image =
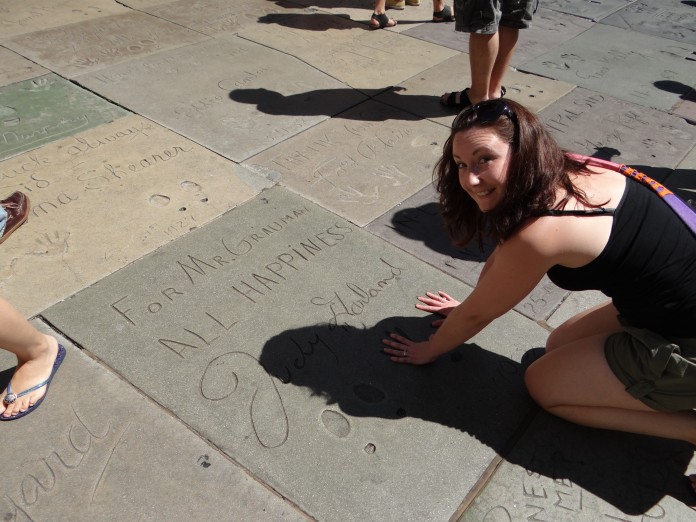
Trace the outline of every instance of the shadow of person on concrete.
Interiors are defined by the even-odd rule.
[[[691,86],[677,81],[671,80],[660,80],[653,82],[653,85],[660,90],[674,94],[678,94],[681,99],[685,99],[692,90]]]
[[[278,92],[263,88],[249,89],[235,89],[229,92],[229,98],[236,102],[255,105],[257,110],[266,114],[292,116],[315,116],[322,115],[335,118],[369,122],[393,120],[408,121],[419,121],[425,118],[441,116],[445,114],[437,96],[415,95],[403,95],[409,97],[409,103],[423,106],[429,114],[414,114],[377,101],[379,106],[370,105],[363,108],[356,107],[360,103],[387,91],[391,92],[405,90],[400,87],[387,87],[378,89],[361,89],[357,90],[349,88],[329,89],[319,89],[286,96]],[[335,111],[335,107],[345,107],[346,101],[352,98],[356,100],[356,104],[340,113]],[[360,93],[364,95],[363,99],[359,99]]]
[[[350,15],[346,14],[335,14],[316,12],[316,8],[308,7],[305,13],[270,13],[263,16],[259,17],[258,22],[262,24],[273,24],[295,29],[319,32],[331,30],[344,30],[359,29],[370,30],[366,24],[351,20]]]
[[[686,202],[692,201],[696,201],[696,170],[685,168],[678,168],[674,169],[665,167],[657,167],[650,165],[646,165],[632,163],[628,166],[644,173],[655,180],[663,184]],[[620,159],[613,159],[617,156],[621,156],[619,150],[607,147],[600,147],[592,156],[612,161],[622,163]]]
[[[569,480],[628,514],[644,514],[667,495],[686,503],[693,501],[693,493],[684,474],[693,455],[693,448],[686,443],[586,428],[568,423],[542,412],[534,405],[526,392],[523,381],[524,369],[544,351],[539,348],[531,348],[523,354],[500,355],[475,344],[465,344],[426,367],[395,364],[382,352],[381,339],[393,330],[414,339],[426,338],[432,332],[431,317],[389,317],[371,327],[349,326],[339,318],[331,323],[288,330],[272,338],[264,345],[259,361],[266,372],[280,380],[279,393],[282,398],[286,387],[295,386],[310,390],[335,412],[351,417],[380,419],[387,422],[406,417],[436,423],[467,433],[511,462],[525,468],[527,474],[537,473],[555,480]],[[434,445],[425,451],[441,452],[447,450]]]
[[[439,203],[436,201],[413,207],[401,208],[392,215],[390,227],[400,235],[408,239],[422,243],[430,250],[456,259],[478,263],[484,263],[496,247],[493,241],[485,241],[482,246],[478,244],[478,240],[474,239],[464,247],[458,247],[453,244],[445,229],[439,210]]]

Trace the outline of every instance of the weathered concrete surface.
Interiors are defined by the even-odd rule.
[[[118,119],[128,114],[125,110],[108,102],[52,73],[43,76],[0,87],[0,159],[7,158],[50,142]]]
[[[0,504],[0,516],[4,520],[63,520],[91,522],[97,520],[182,521],[198,519],[203,513],[212,520],[238,520],[297,521],[308,520],[299,510],[260,484],[240,467],[113,373],[58,335],[68,353],[50,387],[48,396],[38,410],[21,420],[2,423],[4,442],[12,441],[13,457],[0,462],[0,484],[3,494]],[[5,388],[14,361],[6,351],[0,351],[0,368],[10,368],[0,374],[1,388]],[[48,327],[37,321],[33,324],[42,331],[57,336]]]
[[[684,95],[682,100],[678,103],[672,111],[674,115],[682,117],[694,124],[696,124],[696,90],[693,89],[685,95]]]
[[[174,141],[153,141],[141,152],[140,139],[101,145],[100,125],[85,132],[71,124],[91,102],[78,102],[66,116],[53,101],[41,100],[47,110],[30,127],[49,140],[11,165],[0,152],[1,196],[18,187],[28,192],[39,214],[0,247],[0,286],[16,271],[25,281],[0,292],[14,304],[55,284],[74,283],[73,250],[45,210],[62,220],[78,202],[96,203],[75,226],[75,238],[90,234],[109,246],[110,269],[102,252],[87,252],[79,265],[105,267],[91,282],[67,287],[63,302],[51,311],[82,348],[98,372],[68,367],[68,386],[58,379],[45,405],[29,418],[1,426],[18,441],[5,463],[0,518],[47,520],[280,520],[298,513],[274,497],[266,498],[226,466],[237,461],[260,483],[319,520],[445,520],[469,508],[471,519],[622,520],[691,519],[684,509],[694,498],[676,491],[692,453],[665,440],[646,445],[633,437],[522,419],[531,406],[522,386],[522,371],[544,346],[547,331],[600,296],[574,292],[536,316],[511,312],[468,344],[429,368],[394,367],[382,358],[380,338],[395,326],[414,338],[426,338],[433,318],[414,310],[415,296],[437,287],[463,298],[471,286],[446,274],[434,258],[443,254],[432,238],[419,239],[407,227],[433,209],[408,197],[419,189],[408,189],[374,214],[369,206],[353,202],[342,217],[320,209],[292,220],[285,215],[266,220],[277,196],[295,187],[276,187],[249,201],[189,178],[190,173],[241,183],[253,195],[284,177],[266,168],[239,168],[238,164],[281,145],[299,153],[288,160],[298,174],[307,173],[317,156],[340,164],[343,144],[319,147],[303,135],[327,123],[360,132],[360,127],[408,130],[427,138],[439,122],[445,136],[454,113],[440,112],[439,95],[468,85],[468,59],[452,24],[431,24],[432,3],[389,12],[400,24],[382,32],[367,29],[373,1],[302,0],[307,7],[282,0],[195,0],[191,3],[156,0],[0,1],[0,84],[34,79],[45,72],[22,61],[5,69],[6,41],[50,29],[142,10],[132,24],[151,27],[152,16],[210,40],[148,54],[107,55],[124,38],[143,34],[137,26],[102,36],[115,42],[107,46],[85,33],[95,47],[65,40],[57,31],[55,52],[75,44],[83,59],[102,52],[110,66],[73,77],[70,93],[81,83],[104,99],[133,111]],[[670,0],[656,0],[649,5],[665,35],[647,36],[635,17],[625,30],[602,23],[605,32],[628,32],[631,53],[652,45],[658,59],[620,58],[613,38],[602,39],[595,22],[646,4],[631,0],[543,1],[530,29],[521,32],[513,67],[554,52],[609,66],[618,74],[589,88],[551,68],[531,74],[506,73],[509,96],[540,110],[565,148],[627,162],[691,196],[695,129],[681,118],[695,121],[693,49],[671,38],[673,13],[690,7]],[[109,436],[88,439],[92,447],[76,469],[56,474],[56,486],[35,467],[84,450],[84,426],[71,419],[73,404],[86,423],[114,419]],[[89,136],[94,147],[61,164],[50,149],[54,170],[33,172],[50,140]],[[108,165],[129,168],[179,142],[184,135],[201,147],[132,175],[109,178]],[[634,93],[637,77],[675,104],[654,111],[616,98],[617,92]],[[424,181],[441,138],[433,139],[400,171]],[[409,62],[411,50],[421,61],[423,46],[414,37],[455,53],[452,59]],[[178,217],[203,208],[212,216],[197,231]],[[390,112],[352,110],[371,96],[398,109]],[[2,133],[17,131],[18,113],[2,103]],[[339,179],[343,188],[353,179],[366,184],[373,162]],[[271,48],[233,35],[255,27]],[[135,419],[119,445],[104,447],[130,417]],[[481,263],[452,256],[459,273]],[[396,265],[395,286],[387,282],[391,256],[404,264]],[[116,193],[108,187],[134,180],[132,188]],[[11,249],[22,240],[30,243],[19,258]],[[150,241],[134,259],[125,259],[142,241]],[[337,66],[320,55],[330,52],[346,66]],[[42,196],[55,189],[54,209]],[[504,489],[484,489],[488,477]],[[124,222],[143,233],[120,232]],[[315,209],[298,195],[285,198]],[[331,318],[350,323],[329,329]],[[122,121],[126,110],[102,123]],[[372,184],[386,183],[382,169]],[[43,422],[55,410],[60,420]],[[583,496],[583,512],[573,502]]]
[[[547,324],[553,328],[560,326],[563,322],[577,314],[594,306],[608,302],[610,298],[598,291],[584,291],[580,292],[572,292],[567,295],[563,302],[547,320]]]
[[[138,57],[197,42],[206,39],[204,35],[143,13],[135,12],[104,17],[15,37],[3,42],[4,45],[69,78],[85,73],[94,71]]]
[[[593,155],[628,165],[648,165],[673,168],[696,143],[696,130],[681,118],[613,98],[607,95],[581,88],[577,88],[569,94],[541,112],[539,116],[562,147],[580,154]]]
[[[696,45],[684,43],[676,44],[671,40],[645,35],[636,37],[634,32],[599,24],[543,55],[523,65],[525,71],[570,82],[586,88],[643,106],[668,111],[690,90],[696,76],[696,62],[691,59],[696,51]]]
[[[425,41],[405,39],[390,31],[367,31],[363,25],[338,17],[318,13],[283,14],[284,23],[252,26],[241,31],[240,36],[271,47],[286,49],[291,54],[329,74],[346,84],[360,90],[383,89],[399,83],[431,66],[439,63],[457,54],[457,52]]]
[[[3,86],[44,75],[49,73],[49,71],[6,48],[0,47],[0,86]]]
[[[18,35],[66,25],[129,11],[117,2],[110,0],[92,0],[88,3],[80,0],[27,0],[22,2],[4,1],[0,7],[0,40]]]
[[[471,85],[468,58],[467,54],[459,54],[411,78],[395,87],[374,97],[378,100],[449,127],[458,110],[444,106],[439,99],[446,92],[459,91]],[[506,97],[524,104],[537,113],[574,89],[574,85],[537,76],[509,70],[505,77]]]
[[[205,223],[256,194],[259,189],[252,182],[255,177],[242,167],[226,161],[196,144],[139,116],[131,116],[3,161],[2,194],[24,189],[33,204],[30,219],[19,232],[3,244],[3,255],[0,261],[1,287],[4,295],[11,296],[13,304],[25,314],[32,315],[166,243]]]
[[[593,0],[589,1],[585,0],[581,1],[571,0],[550,0],[544,2],[544,7],[564,13],[586,18],[595,22],[600,20],[614,12],[619,10],[624,7],[631,4],[634,0]]]
[[[296,5],[297,9],[287,8],[292,2],[273,3],[266,0],[200,0],[194,1],[181,0],[150,6],[143,6],[143,10],[153,15],[210,36],[218,36],[224,34],[235,34],[243,28],[261,23],[279,23],[289,13],[302,11],[302,6]]]
[[[696,14],[692,4],[678,0],[667,0],[658,2],[637,1],[602,19],[600,23],[631,30],[636,33],[650,35],[673,40],[678,42],[696,45]]]
[[[363,100],[364,96],[327,75],[287,55],[231,35],[160,53],[153,56],[137,59],[94,73],[78,76],[77,81],[106,96],[237,162],[288,138]]]
[[[240,207],[47,310],[44,317],[272,487],[320,520],[345,520],[446,519],[458,508],[462,492],[471,489],[496,452],[502,449],[531,406],[522,388],[522,355],[543,343],[546,332],[513,311],[458,350],[426,368],[393,364],[382,352],[380,339],[395,328],[418,340],[430,334],[430,319],[414,308],[415,298],[425,288],[444,287],[458,295],[466,294],[465,286],[350,223],[280,188],[273,188]]]
[[[368,101],[349,111],[304,133],[296,139],[269,149],[245,162],[251,170],[280,178],[280,183],[294,191],[361,226],[366,224],[422,188],[430,182],[433,168],[448,132],[444,126],[420,121],[412,115],[374,101]]]
[[[502,521],[535,520],[572,521],[620,520],[629,522],[652,519],[682,521],[693,520],[693,491],[685,475],[696,472],[696,466],[690,464],[694,448],[685,443],[603,430],[594,430],[567,423],[541,412],[519,441],[499,465],[490,481],[458,520],[462,522],[487,520]]]

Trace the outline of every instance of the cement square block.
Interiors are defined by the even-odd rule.
[[[281,23],[289,13],[301,12],[303,6],[297,5],[297,9],[290,8],[291,3],[286,1],[275,3],[264,0],[249,1],[241,0],[181,0],[144,8],[143,10],[153,15],[207,35],[212,37],[224,34],[233,34],[248,26],[259,24],[270,24]]]
[[[464,248],[455,247],[447,235],[439,213],[439,205],[435,190],[432,186],[428,186],[369,224],[366,229],[448,274],[473,287],[476,285],[485,261],[493,250],[495,245],[491,243],[487,244],[481,250],[476,239]],[[557,287],[545,276],[538,286],[516,306],[515,310],[534,320],[545,320],[561,303],[568,292]]]
[[[696,61],[693,61],[696,45],[675,42],[671,40],[644,35],[637,37],[635,32],[598,24],[592,28],[541,56],[523,65],[522,70],[569,82],[611,96],[647,107],[668,111],[679,102],[680,97],[688,93],[694,81],[696,70]]]
[[[693,491],[685,474],[696,472],[696,465],[692,461],[693,447],[683,442],[581,427],[541,413],[507,456],[502,460],[489,481],[457,520],[461,522],[488,520],[514,521],[521,520],[585,521],[610,520],[633,521],[656,519],[680,521],[693,520]]]
[[[417,367],[392,363],[382,352],[381,338],[397,328],[413,339],[423,339],[432,332],[431,319],[414,308],[415,296],[430,288],[445,288],[460,298],[467,294],[466,286],[345,220],[277,186],[218,219],[169,244],[46,311],[46,319],[259,478],[315,518],[322,520],[446,520],[528,413],[531,404],[522,387],[522,355],[543,343],[546,331],[513,311],[460,347],[429,366]]]
[[[471,78],[467,54],[459,54],[403,82],[396,87],[374,97],[379,101],[413,113],[441,124],[450,127],[454,118],[459,111],[455,108],[448,108],[441,103],[440,98],[446,92],[459,91],[471,85]],[[572,90],[574,86],[565,82],[561,82],[538,76],[524,73],[509,69],[505,77],[506,97],[522,103],[531,110],[537,112],[554,102]]]
[[[243,163],[251,170],[280,178],[281,184],[351,221],[362,227],[387,210],[424,187],[431,181],[433,167],[440,154],[448,132],[443,126],[419,119],[410,114],[374,101],[368,101],[294,138],[265,151]]]
[[[0,47],[0,86],[3,86],[44,75],[51,72],[4,47]]]
[[[67,354],[41,407],[24,418],[2,423],[4,441],[12,441],[12,458],[0,461],[0,517],[6,521],[35,520],[58,520],[84,522],[100,520],[185,521],[196,519],[219,520],[299,521],[307,520],[299,510],[270,491],[200,437],[117,376],[38,321],[33,321],[34,326],[43,332],[56,336],[66,349]],[[0,368],[9,368],[0,374],[0,384],[4,390],[16,360],[0,349]]]
[[[9,157],[61,138],[110,122],[127,115],[128,112],[77,86],[52,73],[43,76],[0,87],[0,116],[2,123],[0,130],[0,159]]]
[[[97,72],[79,76],[77,81],[149,118],[162,124],[235,161],[239,162],[316,124],[366,98],[325,74],[292,57],[231,35],[137,59]]]
[[[454,50],[399,35],[390,31],[370,31],[360,24],[338,17],[316,12],[310,13],[282,15],[283,23],[251,26],[238,32],[242,37],[276,49],[285,49],[291,54],[355,88],[368,90],[381,89],[397,84],[457,54]]]
[[[680,0],[662,0],[658,2],[649,2],[642,0],[630,4],[602,19],[600,23],[631,30],[637,33],[650,35],[696,45],[696,14],[692,4],[686,3]]]
[[[518,42],[510,64],[513,67],[518,67],[530,60],[544,54],[555,47],[575,37],[589,28],[593,25],[591,21],[540,7],[533,17],[532,26],[528,29],[520,30]],[[444,30],[436,24],[421,24],[407,30],[402,34],[468,53],[469,47],[469,38],[468,33],[454,31],[453,27]]]
[[[590,156],[595,155],[602,158],[635,166],[641,165],[673,168],[696,143],[696,130],[682,119],[668,114],[616,99],[608,95],[577,87],[569,94],[541,112],[539,116],[562,147],[577,153]]]
[[[0,40],[18,35],[71,24],[114,14],[125,13],[129,11],[118,2],[107,0],[90,0],[88,5],[81,0],[28,0],[20,2],[4,1],[0,7]]]
[[[565,13],[588,19],[596,22],[631,3],[635,0],[550,0],[544,2],[544,7]]]
[[[28,222],[3,244],[3,255],[0,261],[0,287],[3,295],[25,314],[32,315],[164,244],[203,224],[256,194],[260,190],[257,176],[190,141],[139,116],[130,116],[3,161],[0,188],[5,195],[20,189],[29,196],[32,206]]]
[[[673,114],[684,118],[692,123],[696,124],[696,90],[693,89],[687,93],[674,109]]]
[[[547,320],[547,324],[554,328],[558,327],[564,322],[577,314],[594,306],[608,302],[611,299],[599,291],[583,291],[581,292],[570,292],[563,302]]]
[[[18,36],[2,43],[8,47],[62,75],[69,78],[88,72],[94,71],[138,57],[204,40],[205,36],[177,25],[140,12],[130,12],[104,17]]]

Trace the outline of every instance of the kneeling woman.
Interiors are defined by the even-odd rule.
[[[684,440],[696,444],[696,318],[696,240],[690,228],[654,190],[613,170],[594,166],[561,150],[535,115],[513,101],[486,100],[458,115],[435,172],[442,212],[448,231],[458,246],[487,235],[497,240],[497,247],[485,265],[474,290],[461,304],[442,291],[419,297],[417,308],[447,317],[428,341],[414,342],[395,333],[384,340],[385,350],[396,363],[426,364],[463,343],[522,300],[546,274],[560,287],[570,290],[600,289],[611,301],[576,315],[552,332],[547,341],[546,353],[528,368],[525,378],[530,395],[548,412],[582,425]]]

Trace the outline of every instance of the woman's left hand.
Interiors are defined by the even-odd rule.
[[[421,342],[415,342],[396,333],[391,333],[389,338],[381,341],[389,347],[382,350],[388,354],[393,362],[420,365],[431,363],[438,357],[431,356],[430,344],[430,340]]]

